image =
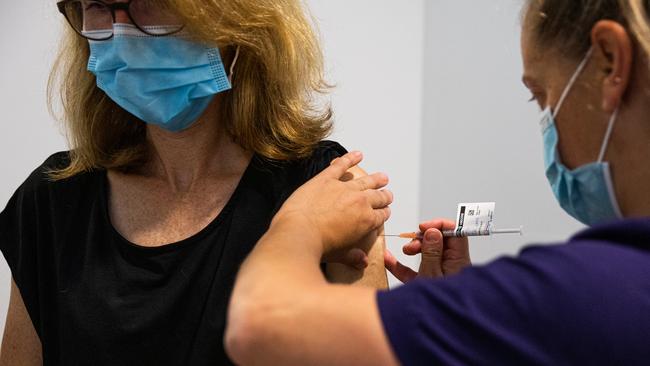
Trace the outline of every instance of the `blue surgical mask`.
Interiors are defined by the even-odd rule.
[[[544,142],[544,155],[546,174],[555,196],[563,209],[573,217],[586,225],[591,226],[608,221],[623,218],[615,194],[610,167],[608,163],[603,161],[618,114],[618,110],[611,116],[598,159],[594,162],[571,170],[561,163],[558,147],[559,138],[555,120],[563,103],[591,56],[590,50],[568,83],[553,113],[548,106],[542,114],[540,125],[541,124]]]
[[[87,69],[96,76],[97,84],[114,102],[144,122],[159,126],[169,131],[176,132],[186,129],[200,118],[216,94],[231,89],[231,84],[222,62],[218,48],[212,48],[193,42],[183,35],[157,37],[146,35],[135,27],[127,24],[114,24],[114,38],[106,41],[89,41],[91,53]]]

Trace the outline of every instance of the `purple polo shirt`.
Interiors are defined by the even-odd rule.
[[[393,291],[378,293],[378,304],[385,331],[397,357],[405,365],[461,364],[480,365],[650,365],[650,218],[615,222],[582,232],[565,244],[550,246],[534,246],[524,249],[517,258],[502,258],[484,266],[468,268],[458,275],[438,280],[417,280]]]

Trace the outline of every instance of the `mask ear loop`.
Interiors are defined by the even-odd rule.
[[[617,200],[613,182],[611,172],[608,168],[604,173],[604,177],[607,188],[608,189],[610,202],[618,218],[622,218],[624,217],[621,210]],[[604,157],[607,150],[614,126],[618,116],[619,112],[619,106],[614,112],[610,118],[609,124],[601,150],[598,159],[598,163],[603,163]]]
[[[613,130],[613,128],[617,119],[619,111],[618,107],[614,112],[610,118],[608,126],[601,150],[599,155],[598,162],[603,162],[609,143]]]
[[[590,48],[586,55],[577,68],[564,90],[553,113],[553,118],[555,119],[559,113],[560,109],[572,88],[586,66],[588,61],[589,61],[593,52],[593,48]]]
[[[233,60],[229,69],[229,74],[228,78],[231,84],[232,84],[232,81],[234,73],[234,69],[239,57],[240,53],[240,46],[237,46],[235,55]]]

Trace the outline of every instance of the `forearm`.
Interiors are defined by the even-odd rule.
[[[326,281],[320,271],[319,266],[322,255],[322,247],[318,235],[302,229],[300,225],[292,223],[287,224],[282,223],[273,225],[257,244],[254,250],[241,267],[234,293],[239,301],[246,302],[250,300],[265,299],[283,294],[291,294],[302,288],[310,288],[325,285]],[[296,250],[296,246],[300,246],[300,250]]]
[[[318,237],[307,231],[297,229],[300,225],[281,224],[273,225],[257,244],[253,251],[243,264],[239,272],[229,307],[228,324],[225,339],[226,348],[231,358],[239,364],[252,364],[250,351],[253,347],[259,350],[258,356],[269,355],[265,351],[266,345],[274,342],[277,330],[268,328],[260,329],[264,323],[275,327],[287,324],[286,313],[294,306],[296,294],[304,294],[327,284],[319,268],[321,253]],[[295,250],[295,245],[301,245],[301,250]]]
[[[318,239],[292,226],[274,226],[258,244],[241,269],[233,294],[230,306],[225,341],[226,349],[229,355],[237,364],[248,365],[266,364],[301,365],[371,365],[396,364],[383,331],[375,301],[375,290],[364,287],[331,285],[326,282],[319,265],[322,253]],[[300,245],[302,250],[295,250],[295,245]]]

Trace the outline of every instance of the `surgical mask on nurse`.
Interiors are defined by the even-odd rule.
[[[231,89],[231,80],[224,67],[219,49],[192,41],[169,10],[150,0],[135,0],[125,3],[111,3],[99,1],[80,0],[66,3],[64,10],[66,17],[77,32],[89,40],[90,50],[88,70],[96,76],[97,85],[118,105],[141,120],[173,132],[183,131],[197,121],[217,94]]]
[[[595,162],[584,165],[572,170],[566,167],[561,161],[558,146],[559,137],[555,120],[566,98],[592,55],[592,49],[586,55],[567,84],[554,111],[549,105],[542,113],[540,124],[542,131],[544,143],[544,151],[545,173],[556,198],[564,210],[578,220],[587,225],[593,225],[622,217],[614,189],[610,166],[604,159],[609,143],[610,137],[618,115],[618,109],[610,116],[599,154]]]

